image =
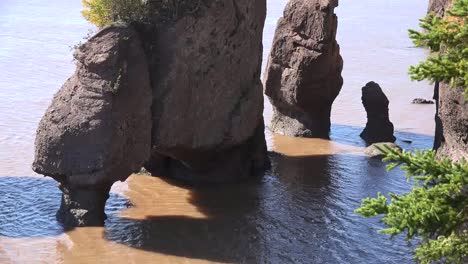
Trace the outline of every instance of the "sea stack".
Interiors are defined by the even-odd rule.
[[[213,1],[209,0],[200,5],[189,6],[191,2],[184,3],[179,10],[177,19],[168,22],[154,32],[157,37],[152,45],[151,56],[151,75],[153,86],[153,113],[152,158],[146,165],[147,169],[155,175],[173,177],[191,182],[231,182],[245,179],[263,170],[267,163],[263,116],[263,92],[260,78],[262,58],[262,36],[266,13],[266,0]]]
[[[366,142],[366,143],[370,145],[374,143],[385,142],[395,142],[396,138],[394,136],[394,127],[389,118],[389,101],[379,85],[374,82],[368,82],[362,89],[362,102],[367,114],[367,123],[365,129],[360,135]]]
[[[338,0],[290,0],[286,7],[283,17],[279,20],[276,31],[264,78],[265,92],[272,104],[274,112],[270,127],[272,132],[288,136],[328,138],[331,124],[330,119],[332,104],[342,88],[343,80],[341,75],[343,63],[336,37],[338,21],[333,9],[338,6]]]
[[[131,173],[139,171],[150,155],[151,137],[151,100],[152,94],[146,58],[138,33],[129,26],[122,24],[108,27],[103,29],[76,50],[75,55],[77,69],[55,96],[45,115],[39,124],[35,144],[35,158],[32,169],[41,174],[53,177],[58,182],[63,193],[61,207],[56,217],[67,226],[85,226],[102,225],[105,219],[104,208],[111,187],[114,182],[125,180]]]
[[[56,217],[66,225],[75,226],[103,225],[105,218],[104,208],[112,183],[125,180],[131,173],[139,171],[144,165],[153,175],[172,177],[190,182],[236,182],[262,173],[268,163],[263,120],[263,95],[260,77],[262,58],[262,35],[266,12],[266,0],[246,0],[228,1],[208,0],[200,2],[185,1],[173,9],[154,10],[154,18],[149,17],[148,24],[136,24],[135,28],[124,24],[115,24],[100,31],[76,51],[77,70],[56,95],[41,122],[37,131],[34,170],[57,180],[63,193],[62,203]]]

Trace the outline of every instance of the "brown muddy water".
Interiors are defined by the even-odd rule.
[[[59,205],[60,193],[53,181],[35,174],[30,169],[33,153],[34,133],[38,122],[55,92],[73,71],[70,46],[80,41],[91,27],[80,16],[80,1],[0,0],[0,263],[204,263],[208,262],[241,263],[412,263],[411,246],[400,236],[391,241],[376,231],[384,226],[377,220],[364,220],[352,213],[362,198],[381,192],[404,192],[410,188],[401,171],[387,173],[383,163],[363,156],[364,144],[358,136],[366,120],[360,101],[360,87],[372,80],[380,83],[390,99],[391,118],[397,130],[398,144],[407,149],[431,148],[432,144],[434,106],[409,104],[414,97],[430,98],[433,90],[428,83],[412,83],[406,75],[408,66],[425,58],[425,51],[413,47],[407,36],[407,29],[416,27],[418,18],[425,15],[427,0],[342,0],[337,11],[340,19],[339,38],[345,63],[343,89],[333,108],[331,140],[289,138],[267,133],[269,149],[281,153],[272,155],[273,167],[262,179],[237,185],[208,187],[189,187],[158,178],[134,175],[124,183],[115,184],[106,208],[109,217],[104,228],[85,228],[65,230],[55,221],[55,213]],[[269,49],[276,22],[287,0],[269,0],[265,36],[265,58]],[[266,102],[265,114],[267,121],[271,115],[271,108]]]

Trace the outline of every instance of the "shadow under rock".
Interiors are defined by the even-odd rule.
[[[312,244],[308,240],[296,240],[307,230],[325,233],[327,229],[316,230],[313,225],[326,222],[322,215],[315,214],[325,206],[328,195],[332,193],[327,187],[330,183],[328,179],[328,156],[287,157],[271,153],[274,166],[263,179],[239,184],[199,186],[185,186],[173,181],[169,182],[190,191],[189,202],[207,217],[197,218],[177,215],[171,216],[150,216],[142,220],[119,217],[111,217],[106,224],[106,239],[135,248],[164,254],[219,262],[240,263],[283,263],[297,259],[305,261],[310,259],[310,250],[305,250]]]
[[[204,214],[206,218],[199,218],[180,215],[168,216],[148,216],[143,220],[139,220],[120,217],[110,217],[106,223],[105,236],[108,240],[139,249],[161,253],[169,255],[220,262],[259,263],[256,252],[258,251],[258,231],[256,230],[255,215],[258,210],[259,202],[258,192],[259,186],[258,182],[251,182],[239,184],[223,185],[210,185],[205,187],[180,185],[171,180],[171,184],[176,184],[182,188],[190,190],[190,203],[194,204],[200,212]]]
[[[389,174],[385,170],[385,163],[364,156],[344,154],[329,155],[288,156],[270,152],[272,167],[261,180],[239,184],[199,186],[185,186],[173,181],[169,182],[189,191],[189,203],[206,216],[199,218],[181,215],[163,216],[150,215],[143,219],[135,219],[113,215],[106,223],[105,238],[110,241],[142,250],[170,255],[218,262],[241,263],[406,263],[411,262],[411,249],[403,239],[388,240],[388,237],[377,235],[377,231],[384,226],[377,221],[366,221],[354,213],[363,198],[375,195],[378,191],[400,193],[410,188],[403,173],[397,170]],[[347,127],[345,131],[358,132]]]

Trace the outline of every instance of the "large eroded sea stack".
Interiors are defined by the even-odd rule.
[[[37,131],[35,160],[32,168],[37,172],[52,177],[58,181],[63,192],[62,204],[57,216],[60,221],[73,226],[102,225],[105,219],[104,208],[111,187],[114,182],[124,180],[132,173],[140,170],[144,166],[156,175],[174,177],[193,182],[226,182],[244,179],[263,171],[267,163],[263,116],[263,96],[260,78],[262,54],[262,35],[266,12],[266,0],[242,0],[230,1],[206,0],[197,2],[187,1],[180,2],[179,9],[155,11],[155,23],[139,24],[136,31],[130,25],[118,24],[103,29],[76,51],[77,70],[56,95],[41,122]]]
[[[136,32],[132,28],[125,25],[115,25],[102,30],[75,51],[77,70],[55,96],[52,103],[40,123],[37,131],[35,160],[33,166],[34,171],[52,177],[59,182],[63,194],[61,207],[57,215],[60,220],[69,226],[102,225],[105,219],[104,208],[111,186],[114,182],[125,179],[132,173],[140,170],[142,165],[150,156],[151,130],[151,99],[152,93],[146,59],[141,42]]]
[[[330,129],[330,117],[332,104],[339,93],[343,83],[341,75],[343,63],[336,40],[337,26],[337,17],[334,13],[334,8],[338,6],[338,0],[290,0],[286,8],[283,16],[278,23],[270,56],[264,78],[265,92],[273,105],[274,113],[270,128],[273,132],[290,136],[313,137],[328,138]]]
[[[196,13],[180,11],[178,19],[171,24],[165,25],[158,32],[152,55],[154,59],[151,69],[153,84],[153,142],[152,157],[146,166],[153,174],[170,176],[190,181],[225,182],[247,178],[257,170],[263,170],[266,162],[266,146],[264,134],[262,85],[260,79],[262,56],[262,35],[266,12],[266,0],[251,0],[221,1],[209,0],[195,6]]]

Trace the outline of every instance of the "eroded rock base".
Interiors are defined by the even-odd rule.
[[[331,109],[327,111],[323,111],[316,113],[312,115],[308,115],[303,113],[286,113],[282,112],[275,108],[274,111],[273,116],[269,127],[272,132],[287,136],[298,137],[324,138],[328,139],[331,125],[330,118],[330,113]]]
[[[199,152],[192,152],[186,149],[187,162],[177,160],[154,151],[151,158],[145,167],[152,175],[172,178],[182,182],[190,184],[207,183],[228,183],[239,182],[257,176],[262,176],[264,172],[270,165],[267,155],[267,149],[264,134],[264,126],[263,123],[257,128],[253,137],[243,144],[226,150]]]
[[[104,210],[106,202],[109,197],[110,186],[106,187],[88,189],[86,188],[76,188],[60,185],[60,189],[62,190],[62,198],[60,207],[56,214],[57,220],[65,226],[81,227],[84,226],[103,226],[107,217]]]

